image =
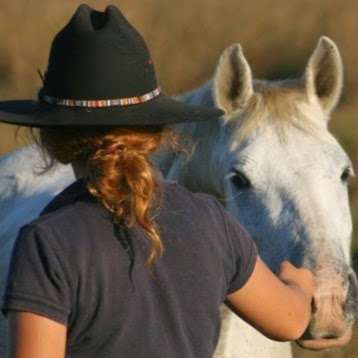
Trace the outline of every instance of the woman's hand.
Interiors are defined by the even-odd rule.
[[[302,292],[302,293],[306,295],[308,301],[311,302],[315,288],[314,282],[313,275],[311,271],[305,268],[297,268],[288,261],[283,261],[280,266],[280,270],[278,274],[279,279],[284,283],[289,286],[294,287],[298,287]]]

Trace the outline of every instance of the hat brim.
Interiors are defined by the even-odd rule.
[[[173,99],[167,95],[161,94],[150,101],[139,104],[124,106],[118,106],[99,108],[70,107],[48,104],[41,101],[21,100],[4,101],[0,102],[0,121],[21,126],[41,127],[56,126],[115,126],[146,125],[159,125],[208,120],[220,117],[224,113],[216,108],[189,105]]]

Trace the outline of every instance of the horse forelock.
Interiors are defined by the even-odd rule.
[[[279,135],[284,136],[287,130],[293,126],[302,130],[309,134],[317,136],[322,135],[322,128],[326,127],[326,120],[319,104],[315,103],[309,102],[300,79],[295,80],[275,81],[254,80],[254,93],[249,100],[244,109],[240,109],[227,115],[227,123],[237,129],[237,140],[244,140],[248,138],[253,131],[264,126],[275,126]]]

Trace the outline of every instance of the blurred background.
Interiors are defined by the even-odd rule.
[[[86,2],[100,10],[110,3],[118,5],[130,20],[143,34],[150,48],[162,87],[168,94],[177,94],[196,87],[211,77],[221,52],[230,44],[240,42],[256,77],[271,79],[279,79],[300,76],[311,53],[321,35],[327,35],[335,41],[341,52],[345,68],[345,83],[343,97],[330,122],[330,128],[353,160],[356,168],[358,160],[357,103],[358,85],[358,42],[358,1],[354,0],[163,0],[151,0],[91,1]],[[35,98],[37,89],[42,85],[36,69],[46,70],[49,46],[55,33],[66,23],[80,1],[70,0],[18,0],[12,1],[0,0],[0,99]],[[308,352],[295,347],[295,358],[349,358],[358,357],[358,328],[349,347],[328,352]],[[26,143],[26,135],[22,129],[15,136],[15,128],[0,123],[0,155]],[[355,230],[358,231],[358,183],[354,178],[350,184],[350,194]],[[353,239],[352,253],[358,268],[358,237],[357,232]]]

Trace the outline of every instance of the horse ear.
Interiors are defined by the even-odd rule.
[[[305,72],[304,79],[306,92],[309,99],[318,99],[325,113],[329,114],[337,104],[342,92],[343,78],[343,67],[341,57],[338,49],[334,42],[327,37],[321,37],[315,49],[308,62]]]
[[[214,76],[214,83],[213,87],[214,91],[214,99],[216,106],[224,110],[226,114],[230,114],[233,111],[244,108],[247,102],[254,92],[253,87],[251,70],[244,56],[240,44],[234,44],[226,49],[221,56]]]

